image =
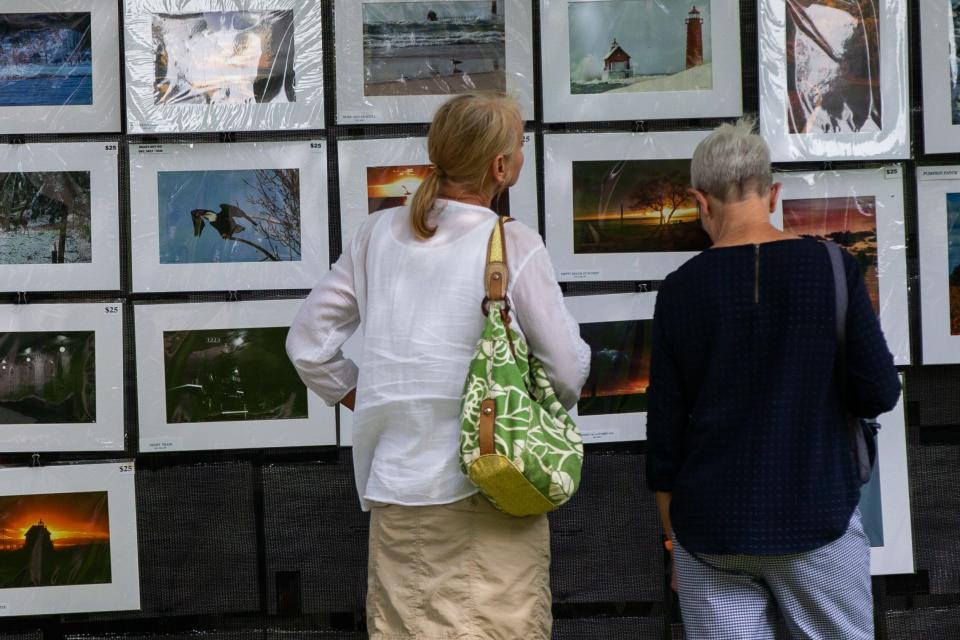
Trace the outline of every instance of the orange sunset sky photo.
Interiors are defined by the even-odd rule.
[[[23,546],[27,530],[41,520],[50,532],[55,549],[97,543],[106,543],[110,540],[107,491],[92,492],[20,495],[0,497],[0,549],[16,549]]]

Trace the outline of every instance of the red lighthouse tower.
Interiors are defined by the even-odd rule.
[[[686,63],[685,68],[689,69],[703,64],[703,51],[702,28],[703,21],[700,11],[693,5],[686,21],[687,28],[686,49]]]

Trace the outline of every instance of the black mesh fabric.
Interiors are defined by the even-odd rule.
[[[586,455],[580,489],[567,505],[550,515],[553,562],[551,578],[554,602],[631,602],[660,601],[663,596],[663,557],[660,542],[660,528],[653,495],[646,487],[644,480],[645,456],[629,454],[594,454]]]
[[[910,445],[909,470],[914,542],[917,568],[929,571],[930,592],[935,594],[960,593],[960,498],[960,446],[940,445]]]
[[[188,615],[193,614],[258,611],[260,606],[257,565],[257,539],[252,480],[252,467],[249,461],[198,465],[184,465],[155,469],[139,468],[137,472],[137,505],[142,611],[143,615]]]
[[[369,515],[361,512],[355,488],[350,451],[345,449],[338,464],[270,465],[263,470],[264,516],[267,574],[267,601],[271,612],[305,613],[360,610],[364,605],[366,589],[366,564]]]
[[[39,631],[34,631],[19,633],[0,633],[0,640],[43,640],[43,636],[42,632],[38,630]]]
[[[911,370],[907,380],[908,397],[917,403],[917,418],[920,426],[960,425],[960,367],[946,366],[916,367]]]
[[[300,630],[292,631],[283,631],[269,630],[265,635],[264,640],[298,640],[302,639],[307,640],[364,640],[368,637],[366,633],[350,631],[304,631]]]
[[[914,640],[953,639],[960,638],[960,607],[921,608],[903,611],[890,611],[886,613],[885,618],[887,630],[887,637],[891,640]]]
[[[596,640],[601,638],[605,640],[662,640],[664,633],[664,620],[660,617],[616,617],[607,618],[555,619],[552,636],[552,640]]]

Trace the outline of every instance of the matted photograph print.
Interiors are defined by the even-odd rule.
[[[923,364],[945,364],[960,363],[960,166],[924,166],[917,168],[918,210],[923,212],[918,221],[921,291],[921,329],[923,353]]]
[[[115,290],[120,288],[117,155],[117,144],[110,142],[0,145],[0,282],[5,283],[0,289],[22,291],[78,290]]]
[[[335,411],[306,388],[287,357],[284,344],[289,327],[302,301],[296,299],[254,302],[141,305],[135,307],[141,451],[231,449],[327,445],[336,443]]]
[[[436,0],[372,1],[336,0],[335,7],[338,84],[338,123],[428,122],[436,108],[452,95],[474,91],[501,91],[516,96],[527,120],[533,117],[532,93],[531,16],[529,4],[516,0]]]
[[[647,390],[649,386],[650,360],[652,353],[652,321],[656,297],[656,293],[637,293],[581,296],[569,296],[564,299],[567,307],[579,325],[581,338],[590,346],[591,354],[590,372],[578,402],[572,414],[586,443],[638,440],[646,440]]]
[[[86,304],[52,304],[6,305],[0,308],[0,451],[7,452],[123,450],[124,446],[124,426],[122,328],[122,306],[118,303]]]
[[[425,177],[432,171],[424,137],[390,139],[338,140],[342,247],[346,245],[370,214],[383,209],[406,205]],[[538,211],[536,191],[536,143],[532,134],[525,134],[524,153],[526,159],[517,184],[493,201],[493,210],[502,215],[508,215],[538,231]]]
[[[920,45],[922,56],[922,74],[924,150],[928,154],[957,152],[960,148],[960,60],[958,56],[960,40],[960,0],[929,0],[920,3]]]
[[[782,215],[783,229],[789,232],[836,243],[850,253],[858,263],[874,308],[878,315],[889,347],[898,366],[910,364],[909,318],[908,314],[902,171],[900,165],[889,165],[881,168],[816,172],[784,172],[774,174],[774,180],[784,184],[778,209]]]
[[[140,604],[133,462],[106,463],[0,469],[0,596],[4,603],[0,616],[21,616],[139,609]]]
[[[909,158],[907,115],[907,4],[905,0],[809,0],[802,2],[763,0],[760,4],[761,130],[770,147],[773,161],[838,160],[854,158]]]
[[[219,131],[323,128],[320,4],[301,0],[241,0],[225,3],[214,0],[189,0],[174,7],[160,0],[126,0],[128,121],[131,132]]]
[[[877,462],[870,482],[861,489],[860,510],[865,532],[870,540],[871,552],[871,575],[879,575],[913,573],[914,569],[906,447],[905,424],[903,398],[891,412],[881,415],[878,419],[882,427],[878,435],[878,449]]]
[[[133,239],[133,287],[135,291],[169,291],[310,288],[328,267],[325,142],[306,142],[175,145],[131,145],[131,179]]]
[[[644,0],[543,0],[541,18],[544,84],[544,119],[549,122],[656,118],[735,116],[742,112],[739,27],[739,7],[714,1],[666,0],[659,2]]]
[[[0,107],[15,106],[50,106],[91,105],[93,101],[91,17],[89,12],[71,13],[0,13],[0,103]]]
[[[0,134],[104,132],[120,131],[118,29],[118,5],[110,0],[58,0],[54,2],[39,0],[0,0]]]
[[[560,281],[661,280],[686,261],[711,245],[708,236],[703,232],[695,203],[689,196],[689,160],[696,146],[709,132],[650,133],[551,134],[545,136],[545,176],[546,242]]]

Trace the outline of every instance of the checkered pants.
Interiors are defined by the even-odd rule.
[[[772,556],[691,554],[683,549],[674,538],[674,559],[683,624],[688,640],[771,640],[781,637],[777,632],[781,616],[791,638],[815,640],[874,640],[873,609],[870,575],[870,543],[863,529],[858,508],[851,518],[847,531],[837,540],[809,552]]]

